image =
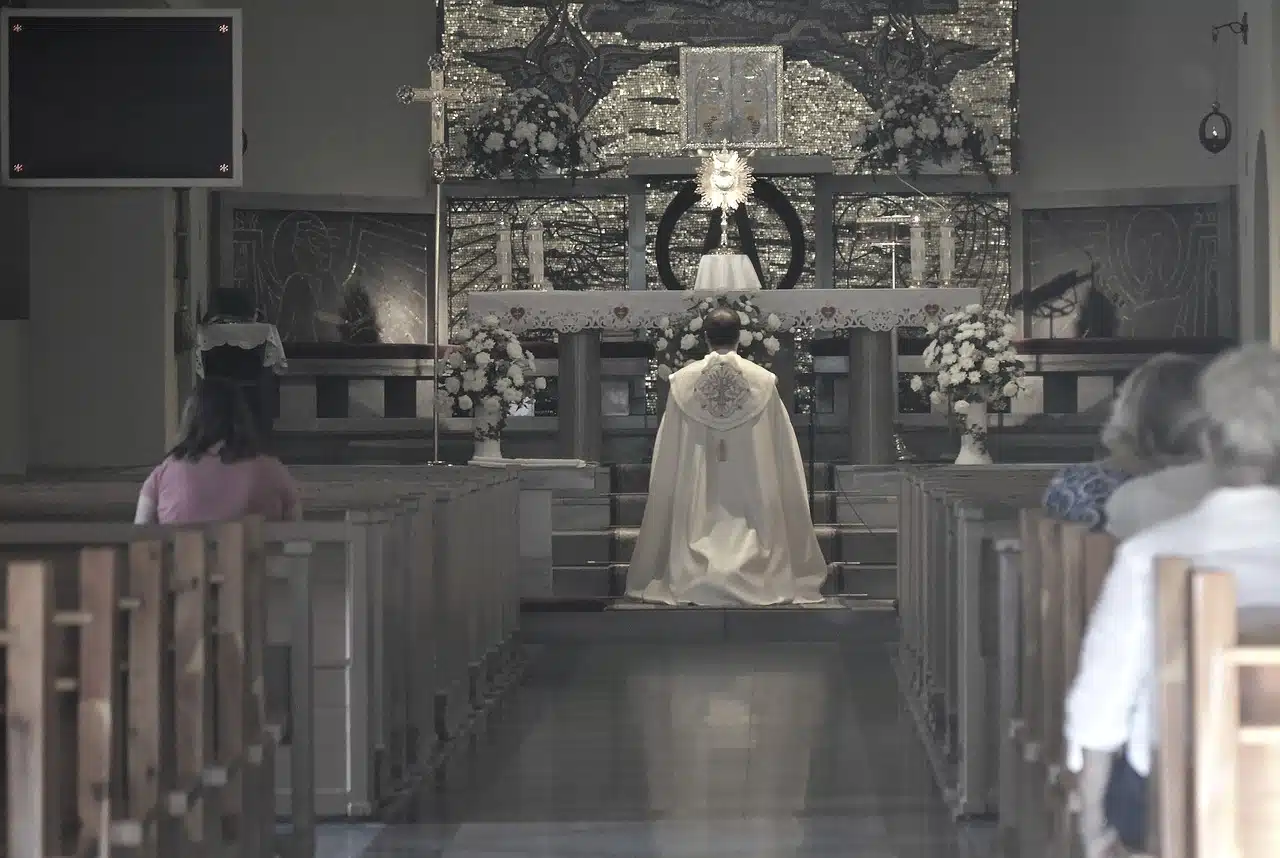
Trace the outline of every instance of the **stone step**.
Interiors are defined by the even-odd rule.
[[[615,464],[611,466],[611,491],[616,494],[643,494],[648,492],[650,464]],[[831,491],[834,487],[834,466],[826,463],[817,463],[812,466],[812,471],[815,491]],[[811,472],[810,466],[805,466],[806,480]]]
[[[848,498],[837,491],[814,491],[811,511],[812,518],[816,524],[831,524],[839,522],[864,523],[873,527],[897,527],[896,499]],[[642,522],[648,495],[644,493],[616,493],[611,495],[612,521],[613,526],[639,527]],[[891,515],[885,512],[887,505],[892,507],[888,511]]]
[[[550,592],[526,593],[530,599],[538,601],[565,601],[615,599],[624,596],[628,563],[595,563],[585,565],[555,566],[552,573]],[[824,593],[861,599],[896,600],[896,568],[889,564],[832,563]]]
[[[553,534],[553,560],[556,566],[585,566],[629,561],[640,529],[632,526],[616,526],[607,531],[561,531]],[[869,564],[896,564],[897,534],[893,530],[868,528],[860,524],[819,524],[814,527],[826,562],[851,561]]]
[[[804,642],[823,641],[873,645],[889,644],[897,638],[897,617],[892,603],[870,600],[848,600],[815,607],[789,606],[729,609],[630,605],[611,609],[607,601],[575,606],[575,610],[525,610],[520,620],[523,640],[535,644],[651,642],[680,643],[745,642]]]

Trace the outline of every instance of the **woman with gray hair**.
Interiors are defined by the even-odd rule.
[[[1267,345],[1254,345],[1219,356],[1204,372],[1198,386],[1206,420],[1200,435],[1206,464],[1216,485],[1192,511],[1144,530],[1121,544],[1088,624],[1078,672],[1066,702],[1065,736],[1071,770],[1083,771],[1081,833],[1090,855],[1103,855],[1117,839],[1130,850],[1142,852],[1146,831],[1146,787],[1153,743],[1152,696],[1156,688],[1153,616],[1153,567],[1158,556],[1184,557],[1196,565],[1231,572],[1235,575],[1242,637],[1257,632],[1258,608],[1280,608],[1280,426],[1280,356]]]
[[[1201,364],[1190,357],[1169,353],[1154,356],[1129,374],[1120,387],[1100,439],[1107,456],[1100,461],[1066,466],[1053,477],[1046,491],[1042,505],[1052,518],[1086,524],[1095,529],[1102,529],[1113,514],[1122,517],[1126,528],[1133,526],[1132,521],[1147,491],[1131,492],[1134,497],[1113,506],[1108,504],[1114,493],[1120,493],[1128,481],[1197,460],[1202,413],[1198,405],[1196,383]],[[1167,515],[1175,515],[1193,506],[1206,491],[1198,485],[1191,487],[1191,504],[1174,507]],[[1177,481],[1171,490],[1180,498],[1185,495]]]

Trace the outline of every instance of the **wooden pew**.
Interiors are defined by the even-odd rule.
[[[1018,506],[1038,502],[1055,469],[1045,466],[974,467],[912,467],[904,473],[899,510],[899,605],[902,628],[899,667],[903,687],[945,797],[957,817],[988,815],[998,809],[998,765],[1002,726],[998,716],[998,568],[994,545],[1017,532]]]
[[[76,854],[159,856],[228,851],[251,858],[275,856],[274,815],[269,812],[273,734],[266,719],[262,672],[265,635],[262,522],[251,520],[207,528],[141,529],[127,545],[79,549],[72,564],[35,554],[7,563],[5,648],[7,747],[6,829],[9,858],[32,858]]]
[[[1238,612],[1234,578],[1229,572],[1195,569],[1184,559],[1163,559],[1157,562],[1157,650],[1160,668],[1158,709],[1160,745],[1152,775],[1158,809],[1153,818],[1153,836],[1163,858],[1271,858],[1280,853],[1280,610],[1254,609],[1249,617]],[[1248,619],[1249,634],[1240,633],[1241,621]]]
[[[462,468],[311,467],[298,468],[308,524],[329,526],[306,537],[315,544],[313,593],[316,622],[329,631],[316,642],[315,697],[321,703],[315,724],[317,810],[324,816],[371,816],[439,762],[449,745],[483,724],[480,717],[518,669],[518,479],[503,471]],[[42,518],[121,520],[136,502],[136,483],[82,483],[0,487],[0,513],[9,519]],[[272,584],[273,644],[284,645],[291,614],[283,581]],[[23,533],[25,525],[0,525],[0,544]],[[481,540],[472,538],[477,522],[502,522]],[[288,815],[291,790],[282,778],[279,808]],[[78,539],[76,525],[67,523],[62,538]],[[290,771],[289,752],[285,749],[282,771]]]
[[[1078,831],[1079,800],[1074,779],[1066,766],[1063,734],[1065,697],[1078,669],[1079,654],[1088,617],[1100,593],[1111,564],[1115,543],[1111,536],[1046,518],[1038,509],[1022,511],[1020,539],[1003,540],[997,547],[1000,559],[999,591],[1000,631],[999,713],[1003,728],[999,756],[999,821],[1002,850],[1006,855],[1070,857],[1079,854]]]

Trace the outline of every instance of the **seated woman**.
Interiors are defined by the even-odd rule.
[[[252,416],[235,384],[204,379],[186,405],[182,438],[146,480],[141,490],[135,517],[136,524],[185,524],[232,520],[254,514],[276,521],[300,518],[297,487],[280,460],[260,454]]]
[[[1107,456],[1100,461],[1066,466],[1053,477],[1042,500],[1046,513],[1053,518],[1086,524],[1097,530],[1107,525],[1108,499],[1127,480],[1199,458],[1197,444],[1201,416],[1196,397],[1196,381],[1201,365],[1192,358],[1168,353],[1153,357],[1132,372],[1120,387],[1100,439]]]
[[[1070,769],[1083,773],[1081,831],[1089,855],[1106,855],[1117,838],[1129,850],[1142,852],[1147,831],[1146,800],[1153,741],[1152,699],[1158,684],[1154,636],[1154,563],[1161,556],[1186,558],[1198,565],[1228,571],[1235,575],[1242,637],[1253,633],[1249,619],[1254,609],[1280,606],[1280,415],[1280,354],[1261,343],[1218,357],[1204,373],[1198,386],[1205,416],[1201,443],[1216,485],[1192,511],[1145,530],[1120,545],[1088,625],[1077,674],[1066,701],[1064,729]]]

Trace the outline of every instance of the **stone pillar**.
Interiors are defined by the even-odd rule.
[[[584,331],[571,333],[560,333],[559,340],[559,431],[562,455],[567,458],[599,462],[602,448],[601,359],[601,335],[599,331]]]
[[[859,328],[850,330],[849,365],[849,409],[848,418],[850,437],[851,465],[890,465],[894,460],[893,438],[895,429],[896,405],[894,367],[894,333]]]

